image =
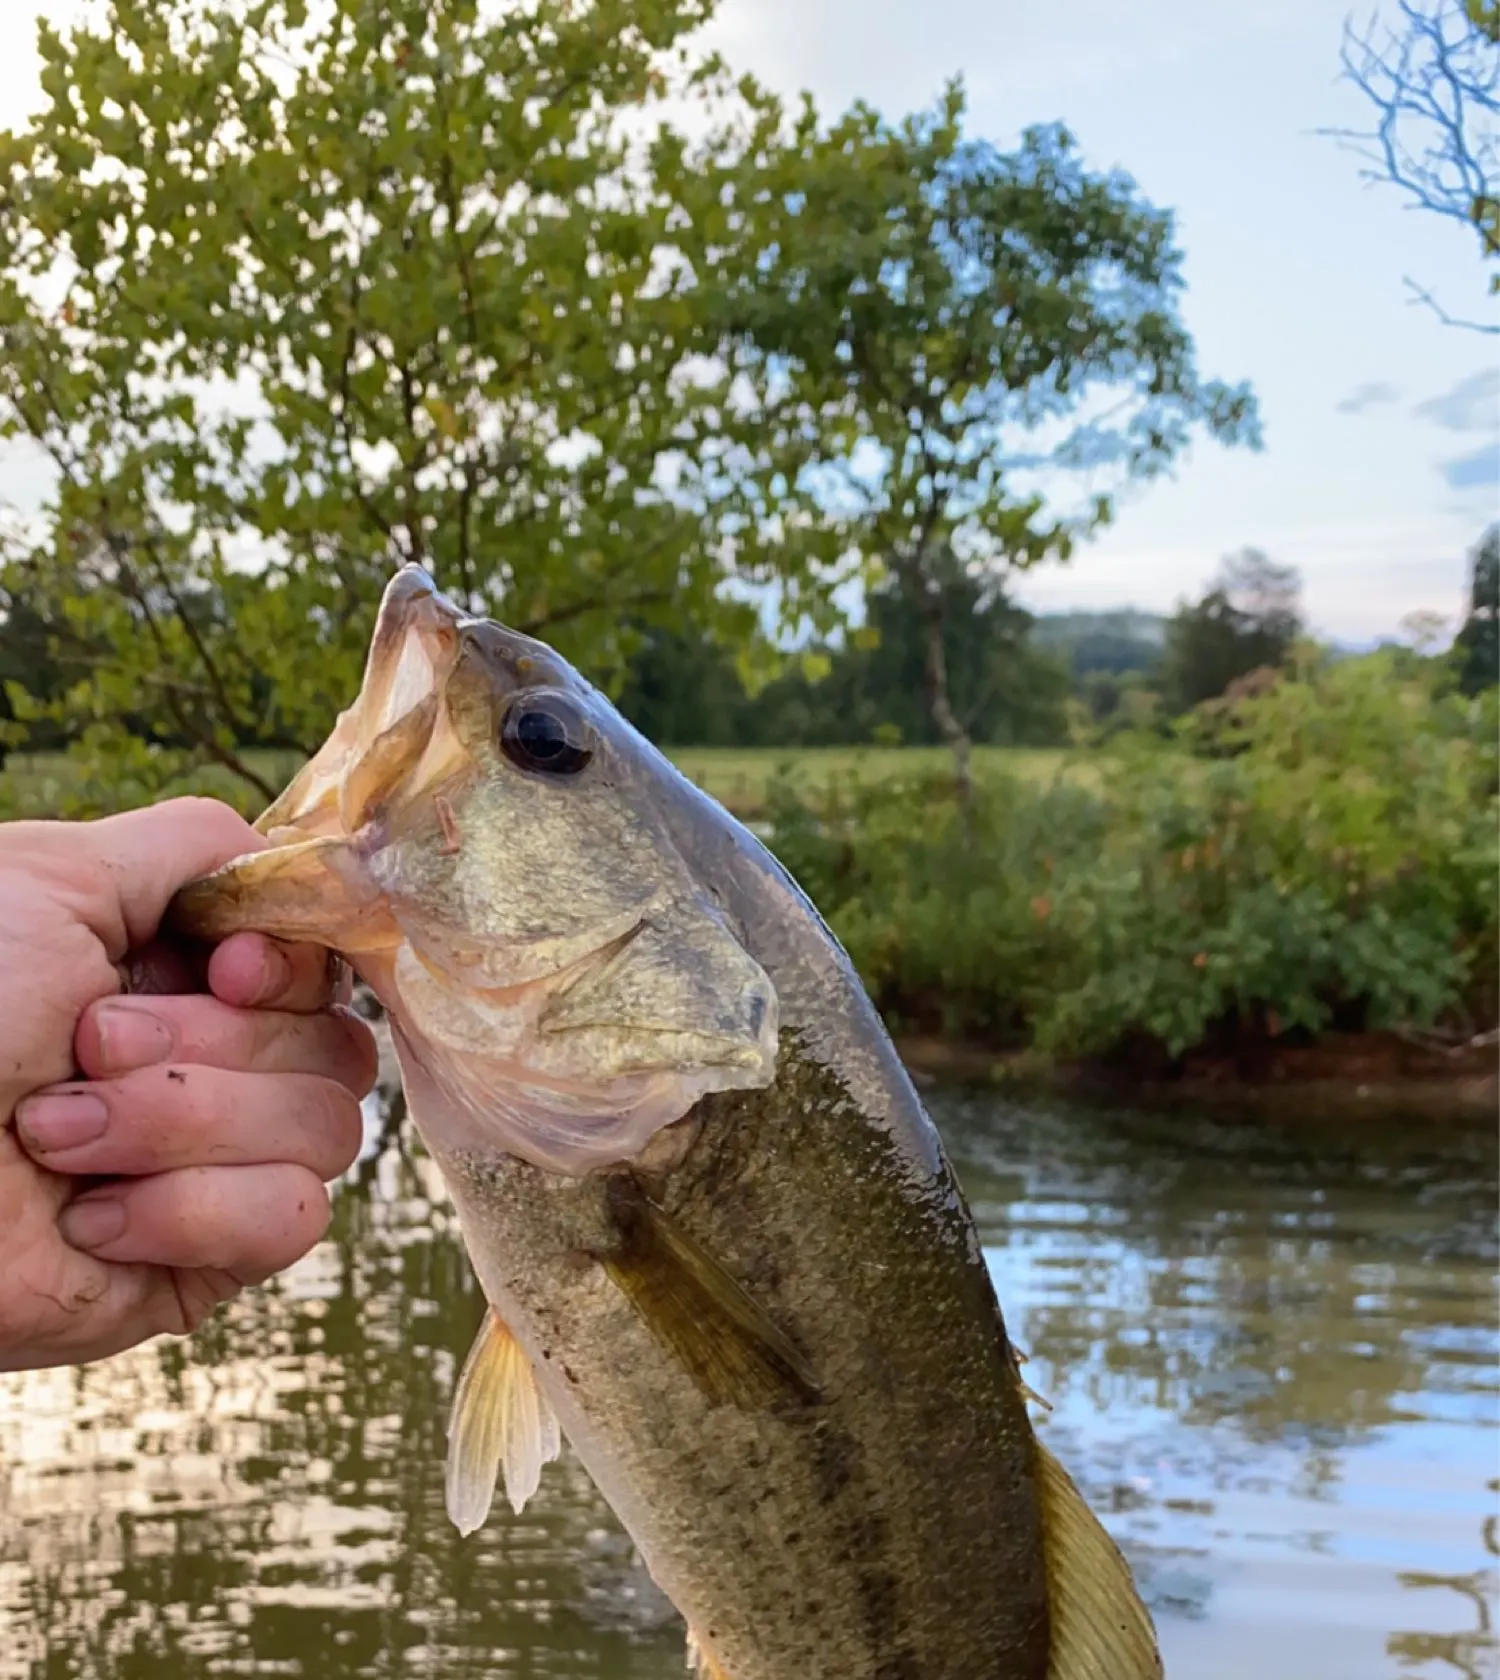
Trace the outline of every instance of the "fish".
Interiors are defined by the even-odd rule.
[[[182,889],[170,914],[179,931],[210,941],[243,929],[330,946],[352,965],[387,1013],[412,1120],[445,1183],[488,1309],[455,1387],[445,1476],[448,1513],[465,1534],[484,1523],[500,1486],[519,1513],[567,1440],[687,1624],[690,1660],[703,1680],[1145,1680],[1162,1672],[1154,1628],[1124,1558],[1034,1427],[1021,1371],[968,1209],[940,1139],[849,959],[805,895],[759,840],[677,770],[575,669],[546,645],[464,609],[410,564],[394,573],[382,598],[360,693],[320,748],[257,822],[267,846]]]

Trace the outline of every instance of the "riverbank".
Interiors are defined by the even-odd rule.
[[[1494,1060],[1484,1038],[1500,1021],[1495,695],[1471,701],[1394,655],[1309,665],[1227,711],[1196,717],[1174,739],[1147,733],[1115,739],[1090,778],[985,778],[958,800],[951,776],[836,787],[820,798],[792,785],[774,792],[766,838],[828,919],[891,1028],[905,1040],[981,1046],[1007,1069],[1089,1069],[1130,1085],[1213,1094],[1223,1086],[1389,1088],[1407,1095],[1444,1086],[1484,1099]],[[1435,1046],[1473,1045],[1469,1061]]]
[[[1285,1048],[1260,1077],[1246,1078],[1229,1063],[1189,1058],[1177,1078],[1146,1077],[1099,1063],[1055,1063],[1030,1051],[999,1052],[980,1043],[929,1036],[897,1036],[895,1045],[919,1089],[947,1086],[987,1087],[1018,1095],[1055,1093],[1093,1100],[1115,1098],[1135,1106],[1164,1107],[1183,1105],[1214,1111],[1261,1114],[1294,1102],[1298,1112],[1318,1117],[1401,1114],[1441,1123],[1493,1119],[1500,1107],[1500,1051],[1492,1040],[1443,1050],[1414,1044],[1388,1035],[1330,1035],[1313,1046]],[[389,1027],[374,1001],[366,995],[360,1005],[375,1033],[379,1050],[378,1085],[383,1106],[394,1103],[401,1081]]]
[[[1169,1075],[1100,1060],[1058,1062],[1029,1050],[998,1051],[977,1041],[918,1035],[897,1036],[897,1049],[919,1087],[947,1084],[996,1087],[1019,1093],[1056,1092],[1093,1098],[1114,1098],[1148,1106],[1182,1105],[1239,1112],[1269,1112],[1294,1102],[1299,1113],[1333,1117],[1400,1113],[1437,1122],[1493,1119],[1500,1110],[1500,1050],[1492,1033],[1452,1048],[1421,1044],[1390,1034],[1330,1034],[1310,1044],[1280,1047],[1251,1066],[1234,1057],[1189,1056]]]

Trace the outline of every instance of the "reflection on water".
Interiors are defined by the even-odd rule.
[[[975,1209],[1030,1383],[1054,1404],[1042,1427],[1126,1547],[1159,1620],[1170,1680],[1488,1680],[1495,1675],[1497,1369],[1494,1141],[1488,1133],[1410,1126],[1344,1128],[1109,1114],[962,1095],[934,1104]],[[373,1139],[329,1240],[280,1285],[239,1302],[190,1343],[163,1343],[88,1370],[0,1378],[0,1680],[162,1680],[166,1676],[510,1676],[542,1680],[663,1680],[683,1674],[678,1626],[576,1462],[553,1466],[523,1519],[497,1514],[480,1534],[461,1542],[442,1514],[446,1400],[481,1307],[429,1163]]]

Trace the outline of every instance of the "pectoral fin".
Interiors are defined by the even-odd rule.
[[[446,1486],[446,1508],[457,1529],[465,1536],[480,1527],[488,1514],[501,1473],[512,1509],[519,1514],[538,1487],[543,1465],[559,1456],[561,1440],[557,1419],[537,1383],[530,1361],[500,1318],[488,1312],[460,1375],[450,1415]]]
[[[687,1638],[687,1658],[688,1668],[697,1680],[728,1680],[727,1674],[703,1645],[694,1631],[689,1626]]]
[[[632,1179],[621,1177],[611,1182],[610,1207],[621,1240],[616,1251],[600,1257],[607,1271],[660,1344],[679,1361],[709,1401],[749,1409],[793,1402],[807,1405],[819,1398],[816,1381],[804,1355],[734,1277],[668,1214],[649,1200]]]
[[[1038,1471],[1042,1509],[1045,1561],[1052,1635],[1047,1680],[1159,1680],[1163,1672],[1154,1629],[1124,1558],[1056,1458],[1038,1443]]]

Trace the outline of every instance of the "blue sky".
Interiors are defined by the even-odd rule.
[[[1365,123],[1362,100],[1337,74],[1346,0],[1241,0],[1226,8],[1189,0],[1070,0],[1066,7],[1019,0],[724,0],[711,37],[731,61],[789,95],[808,87],[830,112],[862,96],[893,114],[930,102],[948,76],[961,71],[969,87],[972,131],[1005,145],[1032,121],[1066,120],[1092,165],[1126,167],[1154,201],[1177,210],[1189,288],[1184,307],[1206,373],[1252,381],[1261,400],[1267,448],[1259,455],[1198,445],[1173,476],[1125,503],[1115,526],[1065,567],[1032,574],[1021,593],[1035,609],[1133,604],[1161,610],[1202,587],[1224,553],[1251,544],[1301,568],[1314,627],[1354,642],[1393,632],[1404,614],[1423,608],[1455,618],[1463,596],[1466,551],[1500,508],[1500,340],[1446,327],[1407,300],[1402,275],[1414,275],[1454,312],[1482,316],[1487,306],[1474,236],[1360,180],[1358,160],[1316,129]],[[58,19],[77,12],[76,0],[5,0],[0,35],[0,125],[14,123],[37,98],[31,27],[39,9]],[[0,494],[16,496],[16,465],[0,464]]]
[[[1021,591],[1032,607],[1136,605],[1162,609],[1201,586],[1224,553],[1251,544],[1302,569],[1311,619],[1324,632],[1355,641],[1390,632],[1413,609],[1458,613],[1468,549],[1500,507],[1500,340],[1446,327],[1406,301],[1402,275],[1414,275],[1453,311],[1481,315],[1486,306],[1476,240],[1463,228],[1403,207],[1397,193],[1362,182],[1357,159],[1315,130],[1366,125],[1360,96],[1337,78],[1346,0],[1241,0],[1229,7],[1174,0],[1070,0],[1067,6],[990,0],[725,0],[713,34],[728,58],[784,92],[808,87],[830,108],[864,97],[891,113],[928,102],[955,71],[966,77],[974,132],[1007,144],[1030,122],[1064,119],[1093,165],[1126,167],[1154,201],[1177,210],[1189,288],[1184,307],[1206,373],[1252,380],[1261,401],[1267,445],[1260,455],[1199,445],[1169,481],[1148,487],[1072,565],[1034,574]]]

